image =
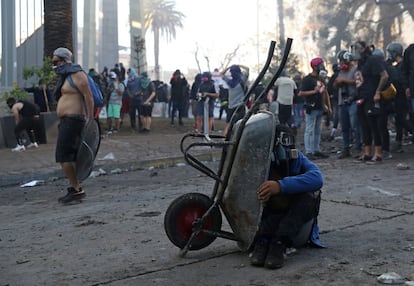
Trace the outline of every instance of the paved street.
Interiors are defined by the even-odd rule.
[[[412,145],[406,147],[406,152],[375,166],[357,163],[353,159],[337,160],[332,153],[330,158],[316,161],[322,170],[325,178],[319,221],[322,242],[328,245],[327,249],[300,249],[288,257],[285,267],[274,271],[251,267],[246,253],[241,252],[234,241],[218,238],[209,246],[201,250],[189,252],[185,258],[178,257],[178,250],[165,235],[163,223],[165,211],[176,197],[189,192],[211,193],[214,181],[183,163],[179,150],[180,130],[145,135],[135,134],[106,137],[102,142],[102,148],[98,156],[97,169],[103,169],[107,174],[86,180],[83,184],[88,196],[82,203],[68,206],[60,206],[55,199],[63,194],[67,185],[53,159],[54,144],[42,145],[39,149],[11,155],[9,150],[1,150],[0,221],[0,285],[296,285],[376,285],[378,275],[394,271],[407,280],[414,280],[414,206],[414,195],[412,187],[414,149]],[[18,184],[41,177],[47,181],[43,185],[21,189]],[[218,157],[216,150],[203,150],[207,161]],[[396,167],[400,163],[406,164],[410,169],[401,170]],[[207,163],[212,168],[217,168],[217,160]],[[224,229],[231,231],[223,216]],[[5,175],[13,178],[8,181],[4,180]],[[327,151],[332,145],[324,145]]]

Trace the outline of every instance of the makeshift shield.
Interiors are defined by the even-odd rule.
[[[84,128],[82,132],[81,140],[79,149],[77,154],[76,163],[76,176],[79,181],[83,181],[91,174],[93,167],[95,158],[98,152],[100,144],[100,129],[98,124],[96,120],[91,120]]]

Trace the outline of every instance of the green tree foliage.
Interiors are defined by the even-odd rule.
[[[43,81],[47,84],[49,84],[56,78],[56,74],[53,69],[52,66],[52,62],[51,57],[45,57],[43,64],[41,67],[27,66],[24,67],[23,72],[23,77],[25,80],[29,79],[33,77],[37,77],[39,80]]]
[[[154,50],[155,68],[154,66],[155,79],[159,79],[159,42],[161,36],[165,36],[168,42],[169,41],[176,38],[176,28],[183,28],[182,19],[186,16],[180,12],[175,10],[175,2],[171,1],[158,0],[146,1],[145,14],[145,24],[144,26],[146,30],[150,28],[154,35]]]

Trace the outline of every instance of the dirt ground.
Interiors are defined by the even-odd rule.
[[[335,152],[339,143],[324,141],[323,149],[332,152],[330,158],[316,161],[322,170],[325,178],[319,221],[322,242],[327,245],[326,249],[301,248],[289,256],[284,267],[278,271],[251,267],[246,253],[240,251],[234,241],[218,238],[209,246],[198,251],[190,251],[185,258],[178,257],[178,250],[168,239],[164,231],[164,213],[173,199],[190,192],[198,192],[210,195],[215,181],[191,167],[181,163],[161,168],[122,169],[110,173],[120,166],[102,165],[107,174],[86,180],[83,185],[88,195],[82,203],[65,206],[58,204],[56,198],[64,194],[67,182],[60,178],[32,188],[20,188],[17,184],[0,187],[0,285],[224,285],[247,285],[256,286],[279,285],[378,285],[377,276],[394,271],[403,278],[403,282],[414,279],[414,195],[412,186],[414,149],[412,145],[406,146],[406,152],[399,154],[381,164],[373,166],[355,162],[354,159],[337,160]],[[218,162],[205,162],[210,168],[217,168]],[[396,167],[401,162],[410,168],[402,170]],[[223,229],[231,231],[223,216]]]

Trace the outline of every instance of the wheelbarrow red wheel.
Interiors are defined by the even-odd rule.
[[[184,248],[193,232],[193,222],[203,216],[213,203],[209,197],[203,194],[197,193],[190,193],[181,196],[174,200],[167,209],[164,219],[164,227],[168,237],[172,243],[181,249]],[[214,207],[209,215],[205,220],[202,226],[202,229],[213,231],[218,231],[221,229],[222,219],[220,211],[218,207]],[[216,239],[216,236],[212,236],[202,232],[200,232],[194,239],[193,237],[189,250],[198,250],[208,246]]]

